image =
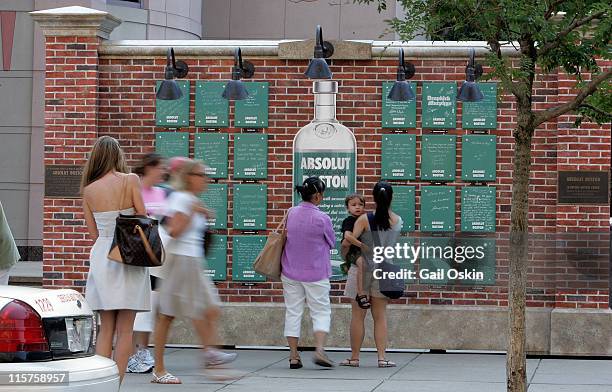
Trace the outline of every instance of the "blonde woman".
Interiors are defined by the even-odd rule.
[[[155,365],[152,382],[163,384],[181,384],[180,380],[166,370],[163,355],[170,326],[175,317],[186,317],[192,319],[195,328],[204,346],[204,360],[206,368],[231,362],[236,358],[236,354],[222,352],[213,347],[218,341],[217,324],[220,313],[220,301],[213,283],[203,275],[202,262],[204,257],[203,234],[207,225],[203,207],[197,196],[207,189],[207,180],[204,165],[194,160],[185,160],[172,178],[173,192],[166,201],[166,215],[169,221],[166,227],[172,239],[168,241],[165,276],[161,284],[159,298],[159,313],[155,329]],[[219,379],[233,378],[225,374],[208,372],[209,377]]]
[[[132,333],[136,312],[150,310],[150,293],[151,289],[148,269],[126,265],[107,259],[112,244],[116,219],[119,214],[146,214],[145,208],[140,190],[140,182],[137,175],[129,174],[122,151],[116,139],[104,135],[98,139],[94,145],[84,169],[81,185],[84,215],[90,237],[95,241],[90,254],[90,266],[86,287],[86,299],[91,308],[99,312],[101,324],[97,339],[96,350],[99,355],[111,358],[113,338],[116,336],[114,359],[117,363],[121,381],[124,376],[132,349]]]

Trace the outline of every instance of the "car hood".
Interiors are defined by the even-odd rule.
[[[14,299],[22,301],[30,305],[43,318],[75,316],[92,315],[92,311],[81,294],[74,290],[68,289],[46,289],[16,286],[12,286],[0,285],[0,309],[9,302]]]

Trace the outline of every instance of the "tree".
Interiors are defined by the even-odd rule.
[[[509,312],[509,342],[507,358],[507,391],[526,392],[525,319],[525,293],[527,268],[528,192],[532,139],[535,129],[542,124],[568,112],[577,114],[577,124],[584,119],[601,123],[612,120],[612,87],[610,82],[612,67],[597,65],[611,58],[610,38],[612,34],[611,6],[609,1],[577,0],[397,0],[405,10],[406,18],[387,21],[404,42],[424,33],[433,40],[481,40],[487,42],[490,50],[486,60],[492,71],[486,76],[499,80],[502,89],[512,94],[516,100],[517,124],[512,134],[515,140],[510,235]],[[555,71],[560,68],[576,78],[576,95],[572,100],[545,110],[534,110],[533,100],[535,76]],[[511,44],[520,54],[518,64],[513,62],[501,47]],[[375,4],[379,11],[386,9],[387,0],[353,0],[357,3]]]

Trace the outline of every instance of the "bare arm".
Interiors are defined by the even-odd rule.
[[[367,214],[362,214],[357,220],[354,226],[352,234],[355,238],[359,238],[366,230],[368,225],[368,221]],[[367,245],[362,242],[359,241],[360,245],[359,245],[362,251],[366,252],[368,249]]]
[[[189,216],[183,213],[177,212],[170,218],[168,228],[168,232],[171,237],[176,238],[183,234],[187,228],[191,220],[191,216]]]
[[[356,247],[360,247],[362,246],[362,242],[358,240],[356,236],[353,235],[353,232],[349,231],[345,231],[344,234],[343,244],[344,244],[345,240],[348,244],[358,246]]]
[[[96,241],[99,235],[93,214],[90,208],[84,194],[83,201],[83,206],[84,216],[89,235],[92,240]]]

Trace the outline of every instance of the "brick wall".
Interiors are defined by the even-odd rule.
[[[109,135],[118,138],[132,165],[154,148],[154,133],[165,129],[155,128],[155,81],[163,78],[165,60],[163,56],[124,57],[107,55],[97,58],[97,41],[54,42],[52,37],[47,43],[47,96],[46,163],[81,163],[96,136]],[[599,252],[582,257],[570,254],[559,260],[554,238],[544,239],[544,234],[584,231],[595,233],[608,232],[609,206],[556,206],[557,170],[610,170],[610,128],[586,123],[575,130],[571,116],[564,116],[539,128],[533,139],[529,210],[530,230],[536,234],[528,277],[528,307],[608,307],[607,260],[602,260],[603,245]],[[244,56],[256,66],[255,81],[270,82],[269,127],[262,131],[269,135],[268,179],[262,182],[268,185],[268,227],[274,227],[291,204],[292,190],[292,143],[295,133],[313,118],[312,82],[305,78],[306,60],[285,60]],[[357,190],[368,197],[368,210],[373,207],[370,194],[373,185],[380,177],[381,147],[381,105],[382,80],[395,80],[396,59],[334,60],[331,67],[339,86],[337,115],[339,121],[354,131],[357,142]],[[503,95],[498,106],[498,128],[494,132],[498,141],[497,170],[497,282],[495,286],[474,287],[410,285],[406,297],[393,302],[413,304],[507,305],[507,238],[510,222],[513,146],[512,131],[516,124],[515,102],[509,95]],[[47,286],[83,286],[90,241],[86,240],[79,200],[45,200],[45,268],[43,284]],[[190,133],[190,150],[193,157],[194,133],[203,130],[194,128],[195,80],[225,80],[229,78],[233,59],[191,56],[179,56],[190,66],[191,94],[191,126],[180,131]],[[283,302],[281,283],[269,282],[250,285],[227,281],[217,283],[222,300],[232,302]],[[463,81],[466,59],[425,58],[412,61],[416,67],[415,81]],[[551,74],[537,80],[534,99],[537,108],[541,109],[571,97],[570,82],[564,74]],[[421,136],[421,85],[417,89],[417,128],[408,132]],[[420,180],[393,183],[416,185],[416,227],[419,228]],[[341,295],[345,284],[332,283],[332,302],[347,302]],[[230,136],[229,179],[219,182],[233,184],[241,182],[232,178],[233,136]],[[456,225],[460,223],[459,188],[468,184],[457,180],[457,202]],[[457,129],[450,132],[457,135],[468,134],[461,127],[461,107],[459,103]],[[228,253],[228,278],[232,275],[231,238]],[[457,153],[457,173],[461,173],[461,145],[459,141]],[[417,140],[417,179],[420,166],[420,136]],[[234,136],[241,129],[227,128],[220,131]],[[232,236],[242,232],[229,229],[218,232]],[[99,71],[79,70],[79,66],[96,66]],[[69,49],[79,43],[86,46],[76,51]],[[229,227],[232,219],[230,186]],[[596,263],[585,267],[584,261]]]

